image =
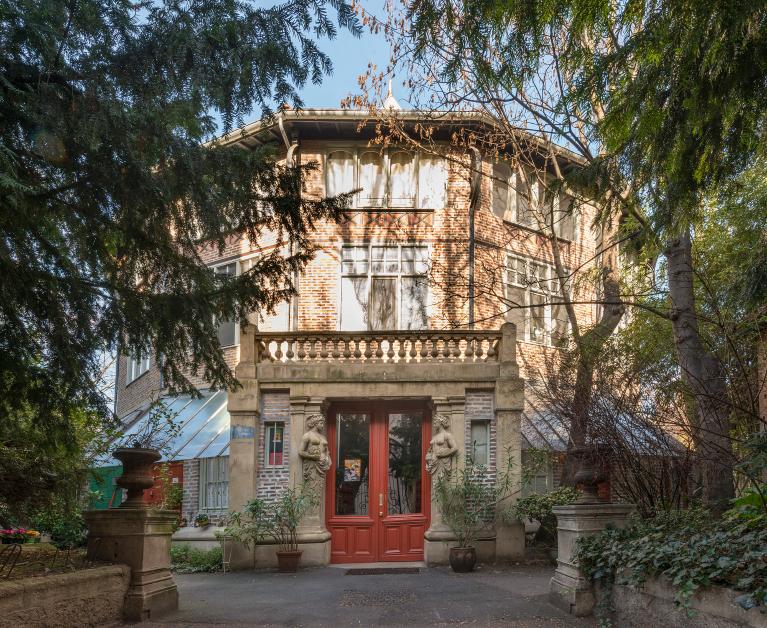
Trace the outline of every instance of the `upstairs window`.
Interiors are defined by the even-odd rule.
[[[231,346],[237,344],[237,326],[235,321],[231,320],[219,320],[217,324],[217,333],[219,342],[222,347]],[[214,268],[214,272],[221,277],[234,277],[237,273],[237,263],[234,262]]]
[[[569,324],[559,288],[555,270],[551,265],[538,261],[509,256],[507,264],[507,273],[506,292],[509,310],[506,317],[509,322],[513,322],[517,328],[518,339],[538,344],[559,345],[567,336]]]
[[[411,329],[426,329],[428,324],[427,308],[428,286],[428,247],[405,245],[364,245],[343,247],[341,254],[341,287],[340,328],[345,331]]]
[[[447,164],[441,157],[397,149],[382,150],[374,148],[345,148],[329,152],[326,161],[326,194],[333,196],[360,188],[351,205],[358,208],[411,208],[434,209],[445,207],[446,202],[447,176]]]
[[[516,172],[505,162],[496,162],[493,167],[491,207],[494,214],[504,220],[538,230],[540,226],[538,219],[543,219],[550,227],[552,211],[554,232],[558,238],[573,240],[575,236],[575,220],[573,198],[562,192],[555,194],[546,192],[544,182],[540,181],[538,175],[532,171]]]
[[[148,353],[144,356],[140,357],[135,355],[129,354],[127,358],[126,367],[126,385],[134,381],[149,370],[150,366],[150,357]]]

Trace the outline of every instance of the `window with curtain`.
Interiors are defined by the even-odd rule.
[[[539,344],[558,345],[566,340],[569,329],[569,321],[564,307],[561,303],[562,297],[558,287],[558,279],[553,266],[545,263],[509,255],[507,262],[506,277],[507,312],[506,320],[516,325],[518,339]]]
[[[217,326],[217,333],[219,342],[222,347],[235,345],[237,341],[236,334],[236,322],[232,320],[219,320]],[[215,268],[214,272],[223,278],[236,276],[237,272],[237,265],[235,261]]]
[[[327,158],[327,195],[332,196],[350,192],[356,187],[354,179],[355,157],[353,153],[347,151],[339,150],[330,153]]]
[[[515,219],[514,212],[514,186],[509,185],[512,174],[511,169],[508,164],[502,162],[498,162],[493,165],[492,196],[491,200],[493,213],[500,218],[505,220],[512,221]]]
[[[228,508],[228,456],[199,459],[200,470],[199,475],[199,505],[201,510],[224,510]]]
[[[284,440],[284,422],[270,422],[265,425],[265,451],[264,462],[267,467],[278,467],[283,466]]]
[[[126,384],[129,384],[148,371],[150,367],[150,356],[148,352],[145,356],[140,357],[133,355],[128,355],[126,365]]]
[[[341,329],[347,331],[407,329],[425,329],[428,325],[427,305],[428,289],[428,247],[407,245],[363,245],[343,247],[341,258]]]
[[[490,421],[486,420],[477,420],[471,422],[470,431],[471,445],[470,449],[472,461],[478,465],[488,466],[490,459],[489,454],[490,432]]]
[[[335,195],[359,188],[352,205],[359,208],[381,208],[386,207],[436,209],[444,207],[447,201],[448,168],[445,159],[439,156],[394,149],[360,148],[333,149],[326,157],[326,187],[328,195]]]
[[[387,180],[385,170],[384,157],[379,151],[365,151],[360,154],[359,159],[359,186],[361,190],[359,194],[359,202],[361,207],[380,207],[385,205]]]
[[[416,157],[413,153],[402,151],[398,151],[390,153],[390,198],[392,207],[413,207],[415,204],[415,194],[417,189],[416,168]]]

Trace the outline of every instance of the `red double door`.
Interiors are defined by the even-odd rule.
[[[423,404],[371,402],[366,404],[337,404],[331,407],[328,417],[328,439],[333,465],[328,475],[326,510],[326,525],[331,534],[331,562],[338,563],[423,560],[424,534],[428,526],[430,509],[430,488],[424,462],[430,436],[430,414]]]

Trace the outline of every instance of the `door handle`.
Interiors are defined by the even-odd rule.
[[[383,517],[383,493],[379,493],[379,517]]]

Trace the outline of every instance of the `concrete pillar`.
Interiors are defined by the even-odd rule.
[[[88,559],[121,563],[130,566],[130,582],[124,605],[124,618],[130,621],[140,621],[153,620],[178,608],[178,592],[170,571],[170,550],[173,525],[178,516],[178,512],[150,510],[146,508],[118,508],[105,510],[83,512],[88,529]]]
[[[524,523],[520,522],[510,522],[503,514],[519,496],[521,490],[522,454],[521,415],[524,405],[524,381],[519,378],[516,360],[516,327],[511,323],[504,323],[501,328],[502,336],[499,348],[500,376],[496,383],[495,400],[496,430],[496,464],[499,482],[503,480],[503,473],[509,473],[511,477],[511,495],[499,503],[496,519],[496,561],[520,560],[524,557],[525,547]]]
[[[450,544],[455,538],[450,529],[444,521],[438,504],[434,499],[436,478],[432,477],[432,497],[430,521],[430,525],[424,536],[424,559],[429,564],[447,564],[449,559],[449,550]],[[450,431],[454,438],[458,450],[454,468],[461,469],[465,464],[465,396],[454,396],[452,397],[432,397],[432,418],[437,415],[445,415],[450,417]]]
[[[580,569],[573,555],[577,540],[581,538],[591,536],[603,530],[609,524],[619,528],[624,527],[633,508],[632,504],[608,503],[593,503],[589,504],[571,504],[560,506],[555,506],[553,510],[557,517],[558,557],[556,570],[550,584],[550,599],[553,604],[576,616],[586,616],[592,613],[596,602],[592,582]]]
[[[236,375],[242,386],[238,391],[228,393],[228,409],[230,416],[229,494],[229,512],[241,511],[247,503],[256,497],[257,479],[257,462],[260,443],[260,409],[259,386],[256,377],[256,366],[258,359],[254,346],[254,336],[255,328],[249,324],[241,329],[241,359],[236,368]],[[230,565],[232,569],[247,569],[255,567],[254,552],[239,544],[233,544],[231,548]]]

